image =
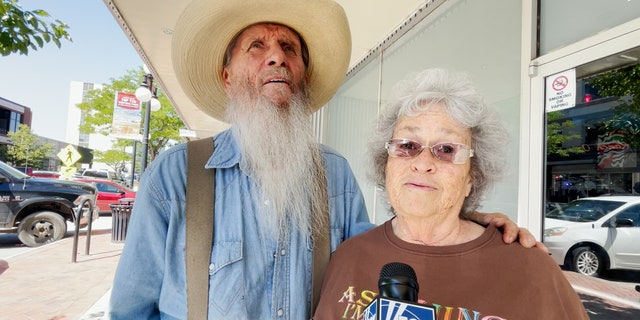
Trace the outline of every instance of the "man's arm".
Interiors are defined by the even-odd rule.
[[[110,300],[110,319],[116,320],[123,319],[160,319],[158,307],[163,276],[165,247],[167,231],[167,223],[159,209],[159,202],[152,196],[151,188],[143,181],[137,193],[128,227],[126,240],[115,275]]]
[[[493,224],[503,231],[503,241],[508,244],[513,242],[517,239],[522,246],[527,248],[536,247],[542,250],[546,253],[548,253],[547,247],[542,243],[536,240],[532,233],[531,233],[525,228],[521,228],[514,222],[509,219],[509,217],[501,213],[483,213],[475,211],[471,216],[470,219],[483,225]]]

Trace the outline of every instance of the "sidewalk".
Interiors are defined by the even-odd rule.
[[[123,243],[112,243],[111,238],[111,229],[94,229],[90,238],[90,247],[89,254],[85,256],[86,232],[81,230],[78,240],[76,263],[72,262],[74,236],[8,258],[0,267],[0,319],[25,320],[65,320],[88,319],[107,319],[108,297],[116,267],[123,247]]]

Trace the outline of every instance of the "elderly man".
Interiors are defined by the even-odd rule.
[[[371,228],[361,192],[346,160],[334,151],[315,142],[308,117],[328,101],[342,82],[348,67],[351,43],[349,27],[343,9],[332,0],[245,1],[229,0],[195,0],[183,12],[174,30],[172,50],[175,73],[185,92],[200,109],[214,117],[231,122],[232,128],[213,137],[215,149],[205,167],[215,170],[215,189],[210,194],[215,197],[214,237],[209,268],[208,319],[304,319],[310,317],[313,244],[311,237],[315,221],[322,221],[318,208],[328,201],[329,213],[330,246],[332,251],[344,240]],[[146,170],[141,182],[129,227],[128,234],[113,285],[111,300],[111,319],[182,319],[186,318],[185,222],[186,149],[184,144],[162,153]],[[505,223],[504,215],[477,215],[482,219],[492,219],[499,224]],[[514,239],[519,229],[511,222],[510,234],[504,238]],[[525,240],[535,243],[532,236],[525,231]]]

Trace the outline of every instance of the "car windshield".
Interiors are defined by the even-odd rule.
[[[565,207],[559,207],[547,213],[545,217],[555,219],[580,222],[591,222],[601,218],[608,213],[626,203],[622,201],[612,201],[598,200],[592,199],[594,200],[576,200],[571,202]]]
[[[10,174],[14,177],[16,178],[23,179],[30,178],[30,176],[10,166],[5,163],[0,161],[0,167],[6,172]]]

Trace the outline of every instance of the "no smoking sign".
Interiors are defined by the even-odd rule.
[[[556,111],[570,108],[575,106],[576,88],[576,82],[575,69],[571,69],[557,74],[546,77],[545,82],[546,86],[545,95],[545,108],[546,112]]]

